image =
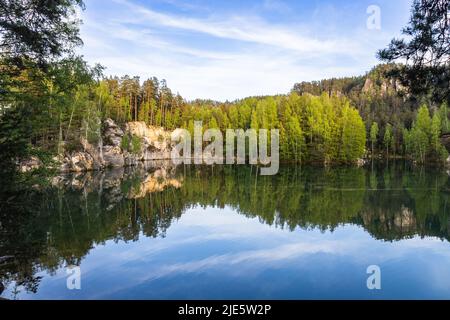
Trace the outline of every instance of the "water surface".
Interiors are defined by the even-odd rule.
[[[275,177],[263,177],[256,174],[256,168],[248,166],[174,166],[152,164],[145,168],[132,168],[54,178],[53,186],[24,194],[11,204],[2,204],[0,214],[0,281],[5,289],[0,297],[11,299],[328,299],[388,299],[450,298],[450,210],[449,206],[450,182],[446,171],[410,167],[402,162],[385,166],[326,168],[283,166]],[[381,269],[381,290],[368,290],[366,268],[377,264]],[[79,266],[81,273],[81,290],[67,289],[67,266]]]

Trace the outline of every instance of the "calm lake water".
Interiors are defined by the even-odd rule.
[[[413,169],[401,162],[386,166],[377,165],[364,168],[325,168],[282,166],[278,175],[269,178],[256,175],[256,168],[248,166],[201,166],[161,167],[150,163],[147,168],[128,169],[76,175],[55,179],[53,186],[24,194],[9,205],[2,204],[0,214],[0,281],[4,289],[0,297],[11,299],[309,299],[450,298],[450,178],[444,170]],[[381,290],[368,290],[367,285],[367,267],[378,265],[381,271]],[[81,290],[69,290],[66,284],[75,271],[67,266],[79,266]]]

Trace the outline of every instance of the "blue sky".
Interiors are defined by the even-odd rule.
[[[387,45],[392,37],[399,36],[409,17],[411,0],[360,0],[356,1],[328,0],[208,0],[85,0],[86,10],[80,14],[83,21],[81,33],[84,43],[81,52],[90,63],[100,63],[106,67],[105,75],[138,75],[142,80],[153,76],[167,80],[169,87],[187,99],[208,98],[219,100],[232,100],[248,96],[287,93],[295,82],[364,74],[378,63],[374,53]],[[371,4],[380,7],[381,29],[368,29],[366,23],[370,15],[366,11]]]

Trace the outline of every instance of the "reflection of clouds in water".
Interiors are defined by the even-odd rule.
[[[360,227],[349,225],[339,227],[333,232],[322,232],[318,230],[307,230],[296,229],[294,233],[259,223],[257,218],[248,219],[230,210],[211,208],[202,209],[197,207],[187,211],[172,228],[165,239],[143,239],[142,242],[117,255],[113,255],[109,265],[114,266],[112,272],[121,272],[124,265],[133,270],[127,277],[126,285],[120,284],[108,294],[111,294],[167,277],[172,277],[186,273],[218,272],[223,275],[234,277],[256,277],[268,269],[297,268],[312,268],[308,263],[308,257],[322,253],[326,257],[339,256],[351,263],[364,267],[374,263],[381,265],[401,262],[420,252],[439,255],[441,259],[450,260],[449,244],[434,238],[414,238],[391,243],[375,240]],[[222,241],[221,245],[226,248],[228,242],[244,241],[248,239],[254,241],[253,246],[260,248],[243,249],[231,248],[232,252],[212,255],[182,262],[183,255],[177,256],[177,252],[199,251],[211,241]],[[172,256],[174,263],[167,263],[167,256]],[[438,281],[440,277],[436,276],[430,281]],[[200,230],[202,235],[192,234]],[[436,275],[441,273],[445,270],[437,270]]]
[[[361,268],[364,277],[366,266],[374,264],[391,267],[399,271],[405,268],[405,262],[411,261],[420,256],[424,267],[424,273],[428,274],[428,285],[446,292],[450,283],[445,268],[436,266],[434,262],[439,259],[444,267],[450,265],[450,244],[435,238],[415,238],[394,242],[386,242],[373,239],[362,227],[354,225],[342,225],[332,232],[315,229],[305,230],[297,227],[293,232],[261,223],[258,218],[247,218],[229,207],[222,209],[209,207],[203,208],[197,206],[190,209],[171,225],[164,238],[149,238],[141,234],[137,242],[109,241],[95,246],[81,263],[84,283],[100,283],[95,286],[95,291],[82,291],[89,298],[112,296],[119,296],[123,293],[132,292],[143,286],[151,286],[158,281],[166,281],[169,285],[175,277],[189,274],[194,277],[214,273],[232,281],[249,278],[257,282],[262,281],[267,271],[274,270],[279,273],[292,271],[298,273],[311,272],[322,263],[328,263],[331,270],[340,270],[342,262]],[[65,296],[69,293],[49,290],[65,280],[65,275],[58,271],[54,277],[44,277],[41,293],[51,297]]]
[[[252,250],[244,251],[237,253],[214,256],[199,260],[185,263],[180,263],[169,265],[164,265],[148,278],[143,280],[151,280],[173,274],[175,272],[197,272],[209,268],[217,266],[222,268],[238,264],[250,264],[259,267],[263,266],[263,269],[269,267],[271,263],[278,262],[286,262],[300,257],[304,255],[320,253],[336,254],[346,249],[338,243],[333,243],[329,242],[315,245],[310,243],[298,244],[290,244],[278,246],[270,249]]]
[[[448,283],[445,269],[435,265],[450,266],[449,234],[447,197],[443,189],[449,181],[439,171],[425,176],[409,171],[396,172],[377,171],[384,175],[369,175],[364,169],[342,168],[334,170],[307,168],[300,171],[293,167],[282,167],[279,175],[270,179],[258,178],[256,185],[251,167],[188,167],[178,170],[160,170],[152,168],[128,168],[116,172],[90,173],[75,180],[61,179],[61,189],[52,188],[42,197],[24,200],[24,211],[31,207],[33,212],[25,225],[20,218],[25,215],[13,215],[7,228],[14,233],[20,224],[18,238],[2,238],[6,248],[20,261],[20,269],[6,267],[30,284],[29,274],[21,271],[36,266],[34,277],[43,276],[37,295],[20,293],[21,297],[63,297],[70,296],[59,287],[65,285],[66,275],[63,267],[52,273],[55,258],[65,264],[69,256],[81,260],[84,281],[88,285],[78,297],[142,297],[144,292],[163,290],[166,297],[201,286],[202,293],[215,292],[217,283],[229,284],[229,292],[242,293],[237,287],[244,282],[255,298],[269,286],[280,295],[287,294],[292,287],[292,278],[321,287],[320,293],[328,293],[323,287],[332,280],[337,291],[347,287],[343,277],[352,281],[371,264],[378,264],[394,279],[390,282],[401,285],[411,281],[416,287],[398,290],[398,298],[409,292],[413,295],[435,293],[432,282]],[[414,235],[437,236],[448,241],[442,242],[435,238],[422,238]],[[170,181],[183,181],[180,188]],[[11,291],[8,282],[2,281],[7,286],[6,294]],[[363,188],[370,183],[375,190]],[[334,281],[335,273],[340,273],[339,280]],[[432,186],[436,191],[424,192]],[[36,203],[43,204],[36,211]],[[271,285],[271,280],[282,281]],[[104,210],[111,205],[111,211]]]

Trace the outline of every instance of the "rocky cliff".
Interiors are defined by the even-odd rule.
[[[62,171],[84,171],[95,170],[101,168],[105,168],[131,166],[135,166],[139,163],[144,161],[170,159],[170,155],[172,147],[171,138],[171,133],[160,127],[147,126],[145,122],[127,122],[123,128],[110,119],[106,119],[103,124],[101,140],[97,145],[91,145],[85,141],[81,141],[84,149],[73,154],[66,154],[62,164]]]
[[[66,151],[62,154],[55,157],[54,159],[57,164],[57,171],[64,172],[83,172],[117,167],[134,166],[145,161],[170,159],[171,151],[173,146],[171,142],[171,132],[167,131],[160,127],[147,126],[145,122],[128,122],[122,127],[117,124],[111,119],[107,119],[103,122],[101,136],[98,142],[94,144],[81,137],[79,150]],[[19,170],[23,172],[34,170],[42,165],[39,159],[34,158],[19,162]]]
[[[441,142],[450,154],[450,133],[446,133],[441,136]]]

